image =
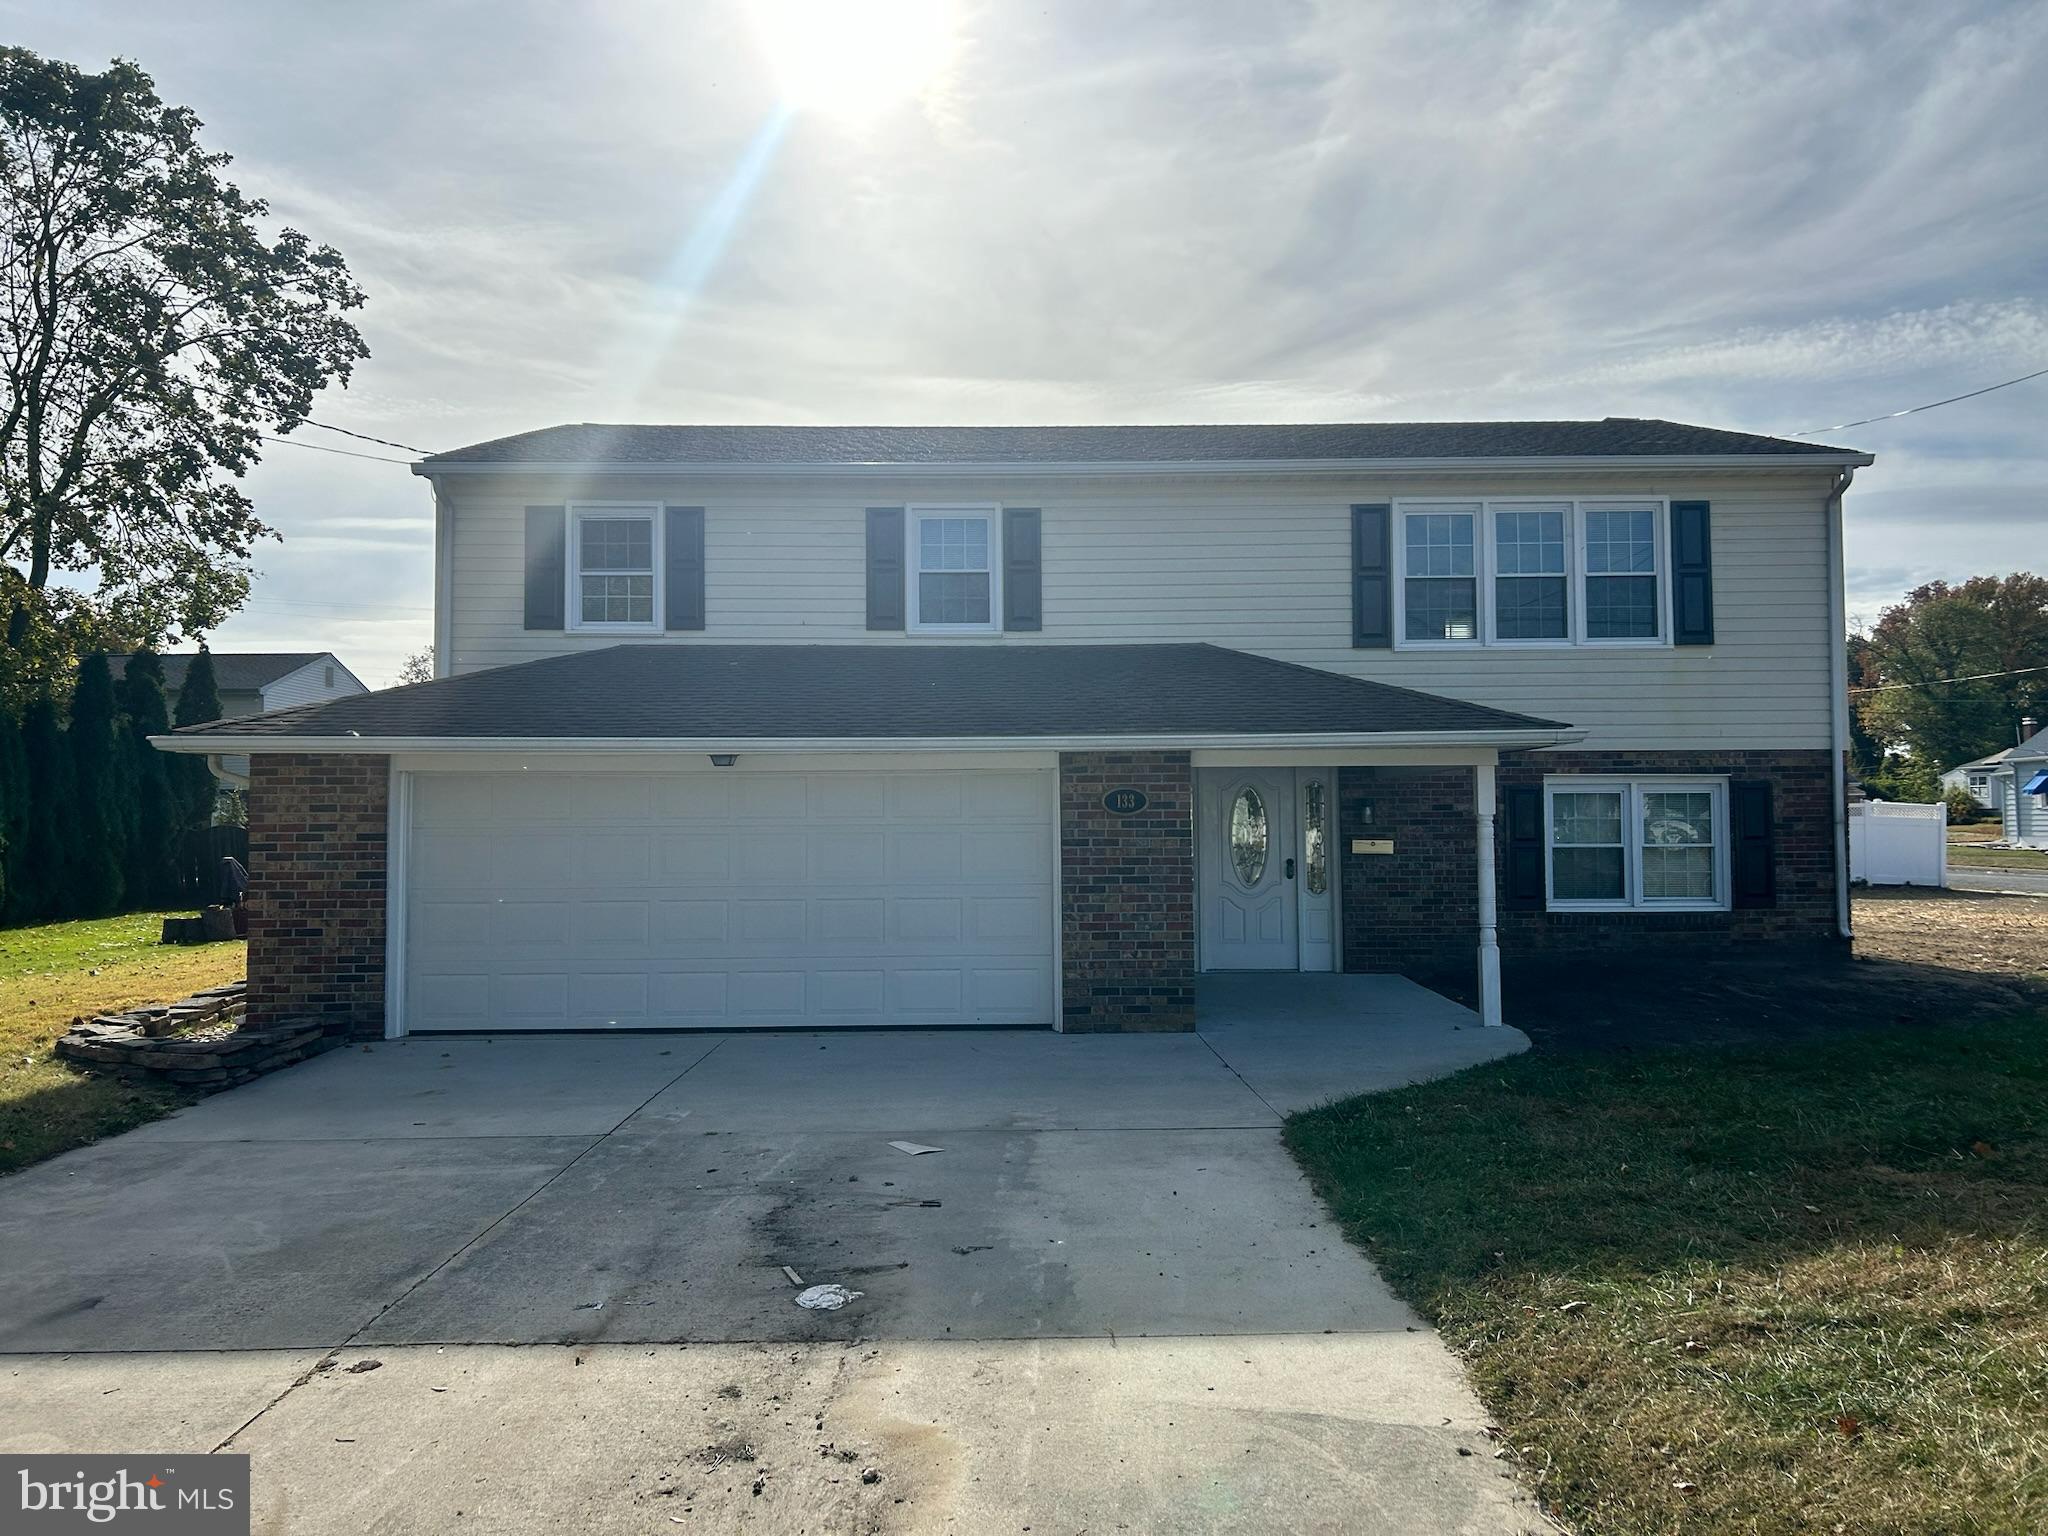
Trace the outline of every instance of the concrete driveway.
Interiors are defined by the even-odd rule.
[[[1,1445],[8,1449],[230,1450],[253,1455],[259,1530],[446,1530],[460,1513],[492,1530],[734,1528],[889,1531],[1019,1529],[1508,1531],[1531,1527],[1452,1359],[1329,1224],[1277,1139],[1282,1115],[1316,1101],[1451,1071],[1524,1046],[1435,995],[1393,978],[1215,978],[1196,1035],[1080,1037],[1018,1032],[415,1038],[336,1053],[0,1183]],[[809,1285],[838,1282],[864,1294],[835,1313],[799,1309],[785,1266]],[[943,1149],[913,1157],[887,1145],[900,1138]]]

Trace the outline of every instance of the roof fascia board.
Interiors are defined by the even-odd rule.
[[[1095,462],[770,463],[648,462],[615,460],[563,462],[507,460],[417,461],[411,472],[430,479],[445,475],[514,474],[579,478],[598,476],[856,478],[1063,477],[1177,476],[1223,477],[1364,475],[1504,471],[1626,471],[1834,469],[1871,466],[1875,457],[1866,453],[1826,452],[1794,455],[1550,456],[1366,459]]]
[[[758,754],[837,752],[1189,750],[1298,748],[1302,749],[1431,746],[1537,748],[1581,742],[1588,732],[1580,727],[1462,732],[1155,734],[1021,737],[821,738],[554,738],[371,736],[310,737],[219,733],[155,736],[148,739],[162,751],[200,754],[221,752],[383,754],[406,752],[516,752],[528,754],[618,753],[654,756],[688,753]]]

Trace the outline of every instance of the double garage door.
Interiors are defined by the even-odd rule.
[[[1053,1016],[1054,775],[1048,771],[753,771],[734,768],[680,772],[419,773],[412,776],[405,867],[404,1021],[408,1030],[587,1029],[1049,1024]]]

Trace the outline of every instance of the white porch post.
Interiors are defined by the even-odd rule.
[[[1489,763],[1475,766],[1475,813],[1477,840],[1478,997],[1481,1022],[1486,1026],[1502,1025],[1500,961],[1497,937],[1495,842],[1496,767]]]

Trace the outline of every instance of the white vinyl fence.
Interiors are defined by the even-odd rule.
[[[1947,886],[1946,804],[1919,804],[1870,801],[1849,806],[1849,848],[1852,879],[1874,885]]]

